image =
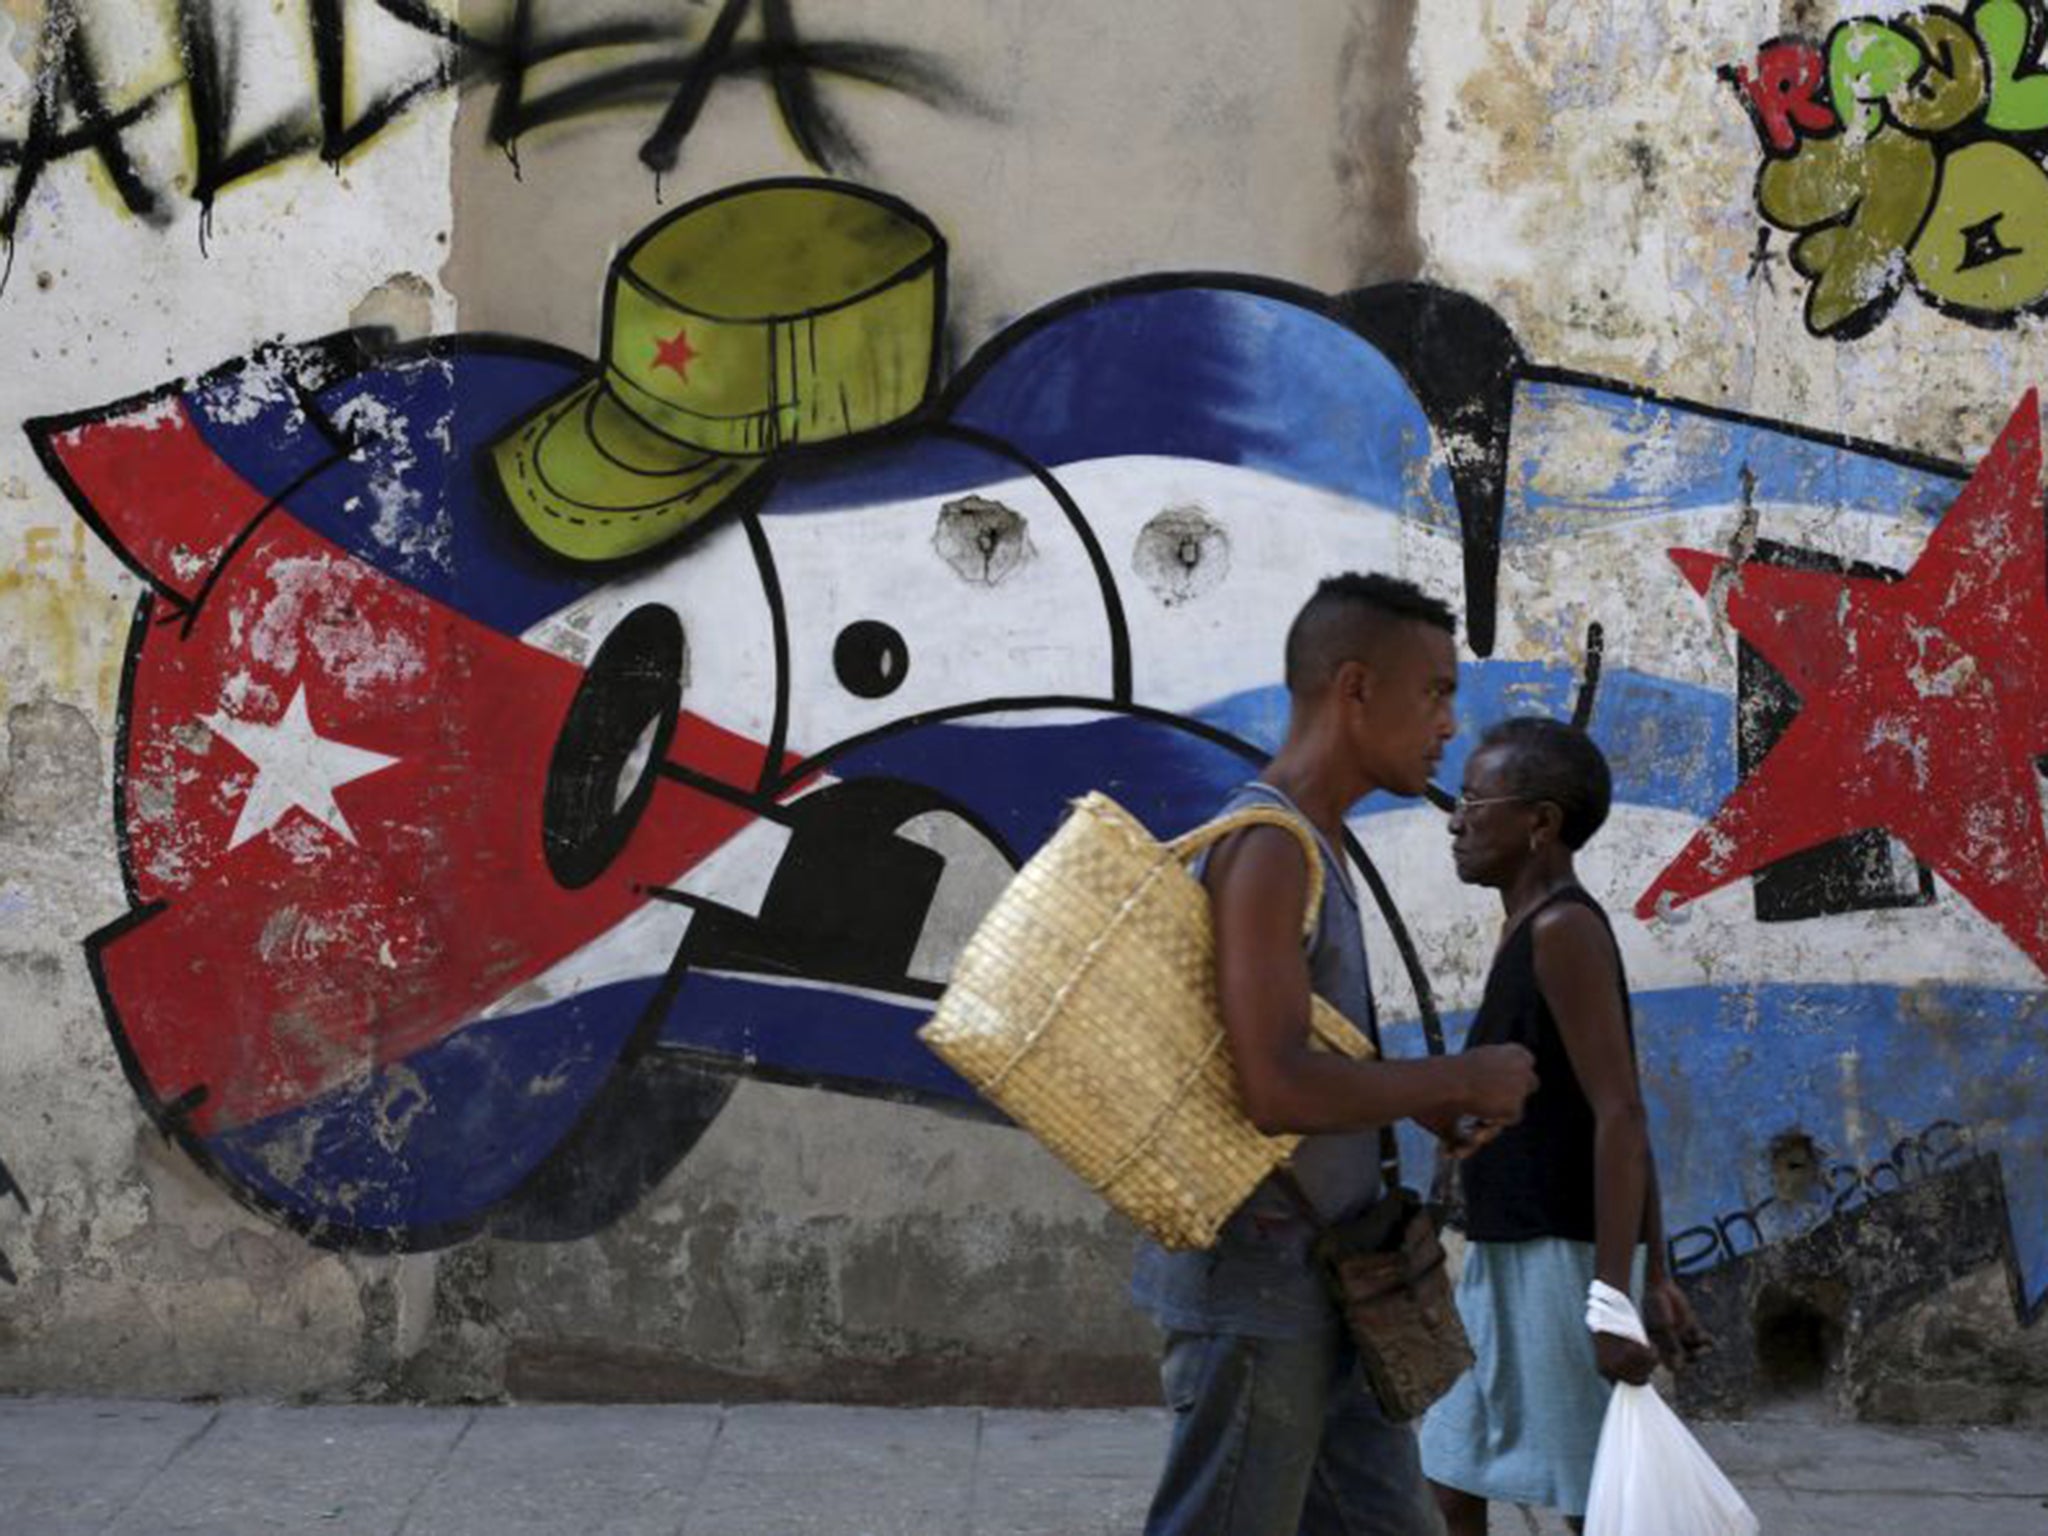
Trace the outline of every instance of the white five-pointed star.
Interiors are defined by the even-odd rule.
[[[354,845],[356,839],[334,797],[335,788],[394,764],[400,759],[347,745],[319,735],[309,719],[304,684],[300,685],[280,720],[266,726],[216,713],[203,722],[257,767],[257,776],[245,799],[229,845],[231,849],[266,832],[293,809],[304,811]]]

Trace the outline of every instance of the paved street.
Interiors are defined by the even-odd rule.
[[[1164,1434],[1164,1416],[1148,1411],[878,1410],[795,1405],[632,1407],[291,1407],[251,1403],[212,1405],[59,1399],[0,1399],[0,1529],[9,1536],[293,1532],[405,1536],[642,1536],[1108,1536],[1137,1530]],[[1807,1536],[2048,1536],[2048,1431],[1907,1430],[1792,1422],[1700,1426],[1702,1438],[1748,1495],[1766,1533]],[[1508,1536],[1561,1530],[1554,1521],[1497,1508],[1493,1529]]]

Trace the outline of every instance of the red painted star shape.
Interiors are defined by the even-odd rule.
[[[657,340],[657,354],[650,368],[667,367],[676,373],[683,382],[688,383],[687,365],[700,354],[688,342],[686,330],[679,330],[675,336],[665,341]]]
[[[2030,391],[1902,580],[1891,581],[1744,562],[1727,584],[1727,619],[1798,691],[1802,708],[1775,746],[1644,893],[1635,909],[1641,917],[1690,901],[1787,856],[1868,827],[1889,831],[2048,972],[2048,845],[2036,759],[2048,750],[2048,530],[2044,530],[2038,402]],[[1671,558],[1702,595],[1734,562],[1694,550],[1672,550]]]

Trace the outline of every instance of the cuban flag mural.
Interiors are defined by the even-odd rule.
[[[1985,1218],[2010,1264],[2020,1316],[2034,1319],[2048,1290],[2048,1204],[2038,1020],[2048,964],[2041,774],[2048,597],[2037,405],[2030,395],[1975,470],[1646,395],[1599,380],[1525,365],[1514,381],[1496,546],[1499,628],[1493,656],[1469,669],[1460,709],[1474,725],[1515,712],[1580,716],[1615,769],[1616,811],[1578,862],[1585,881],[1609,903],[1632,983],[1638,1048],[1656,1136],[1673,1266],[1699,1276],[1773,1245],[1807,1238],[1924,1180],[1977,1168],[1995,1189]],[[1453,1017],[1476,1005],[1497,914],[1442,880],[1439,816],[1404,807],[1359,827],[1404,902],[1417,949]],[[1924,1239],[1952,1275],[1986,1244],[1935,1228]],[[1470,734],[1453,743],[1442,773],[1460,773]]]
[[[567,356],[471,338],[373,357],[358,336],[274,351],[140,400],[34,426],[41,452],[85,516],[146,580],[125,684],[118,817],[132,912],[90,945],[110,1021],[137,1089],[168,1129],[240,1194],[330,1243],[425,1245],[477,1228],[560,1233],[602,1222],[682,1154],[741,1072],[984,1112],[914,1037],[980,909],[1085,788],[1103,786],[1163,830],[1191,825],[1252,768],[1281,710],[1265,679],[1301,584],[1323,565],[1400,566],[1441,587],[1455,580],[1456,537],[1428,520],[1451,501],[1423,413],[1391,363],[1292,295],[1190,284],[1104,296],[1031,333],[925,420],[778,470],[756,504],[625,570],[571,566],[536,548],[493,501],[478,449],[579,375]]]
[[[2048,612],[2032,405],[1977,474],[1530,366],[1474,302],[1410,286],[1334,298],[1262,280],[1165,275],[1079,294],[1009,327],[902,420],[779,453],[688,532],[624,561],[576,564],[539,545],[497,494],[489,449],[591,374],[585,360],[526,342],[467,336],[391,350],[360,334],[268,351],[145,397],[30,425],[48,470],[149,587],[134,617],[114,790],[130,913],[89,941],[108,1020],[137,1093],[162,1126],[242,1199],[335,1246],[432,1247],[476,1231],[559,1239],[597,1230],[678,1165],[743,1075],[988,1114],[914,1038],[980,912],[1082,791],[1102,788],[1163,834],[1198,823],[1279,741],[1284,626],[1322,574],[1370,567],[1465,600],[1464,724],[1529,710],[1583,718],[1616,765],[1619,806],[1583,871],[1616,916],[1632,978],[1675,1259],[1701,1273],[1850,1209],[1957,1161],[1996,1160],[2023,1310],[2048,1293],[2048,1112],[2040,1108],[2042,631]],[[1373,799],[1352,818],[1393,1049],[1422,1050],[1475,1004],[1497,914],[1453,879],[1440,808]],[[1772,1156],[1795,1133],[1821,1161],[1811,1202],[1775,1194]]]

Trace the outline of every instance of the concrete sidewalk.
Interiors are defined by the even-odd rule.
[[[221,1406],[61,1399],[0,1399],[0,1529],[9,1536],[293,1532],[426,1536],[626,1536],[1116,1536],[1137,1531],[1163,1443],[1165,1416],[1151,1411],[882,1410],[793,1405],[491,1408]],[[1895,1429],[1788,1422],[1700,1425],[1701,1437],[1749,1497],[1767,1533],[1802,1536],[2048,1536],[2048,1432]],[[1562,1530],[1556,1521],[1497,1506],[1492,1530],[1510,1536]]]

